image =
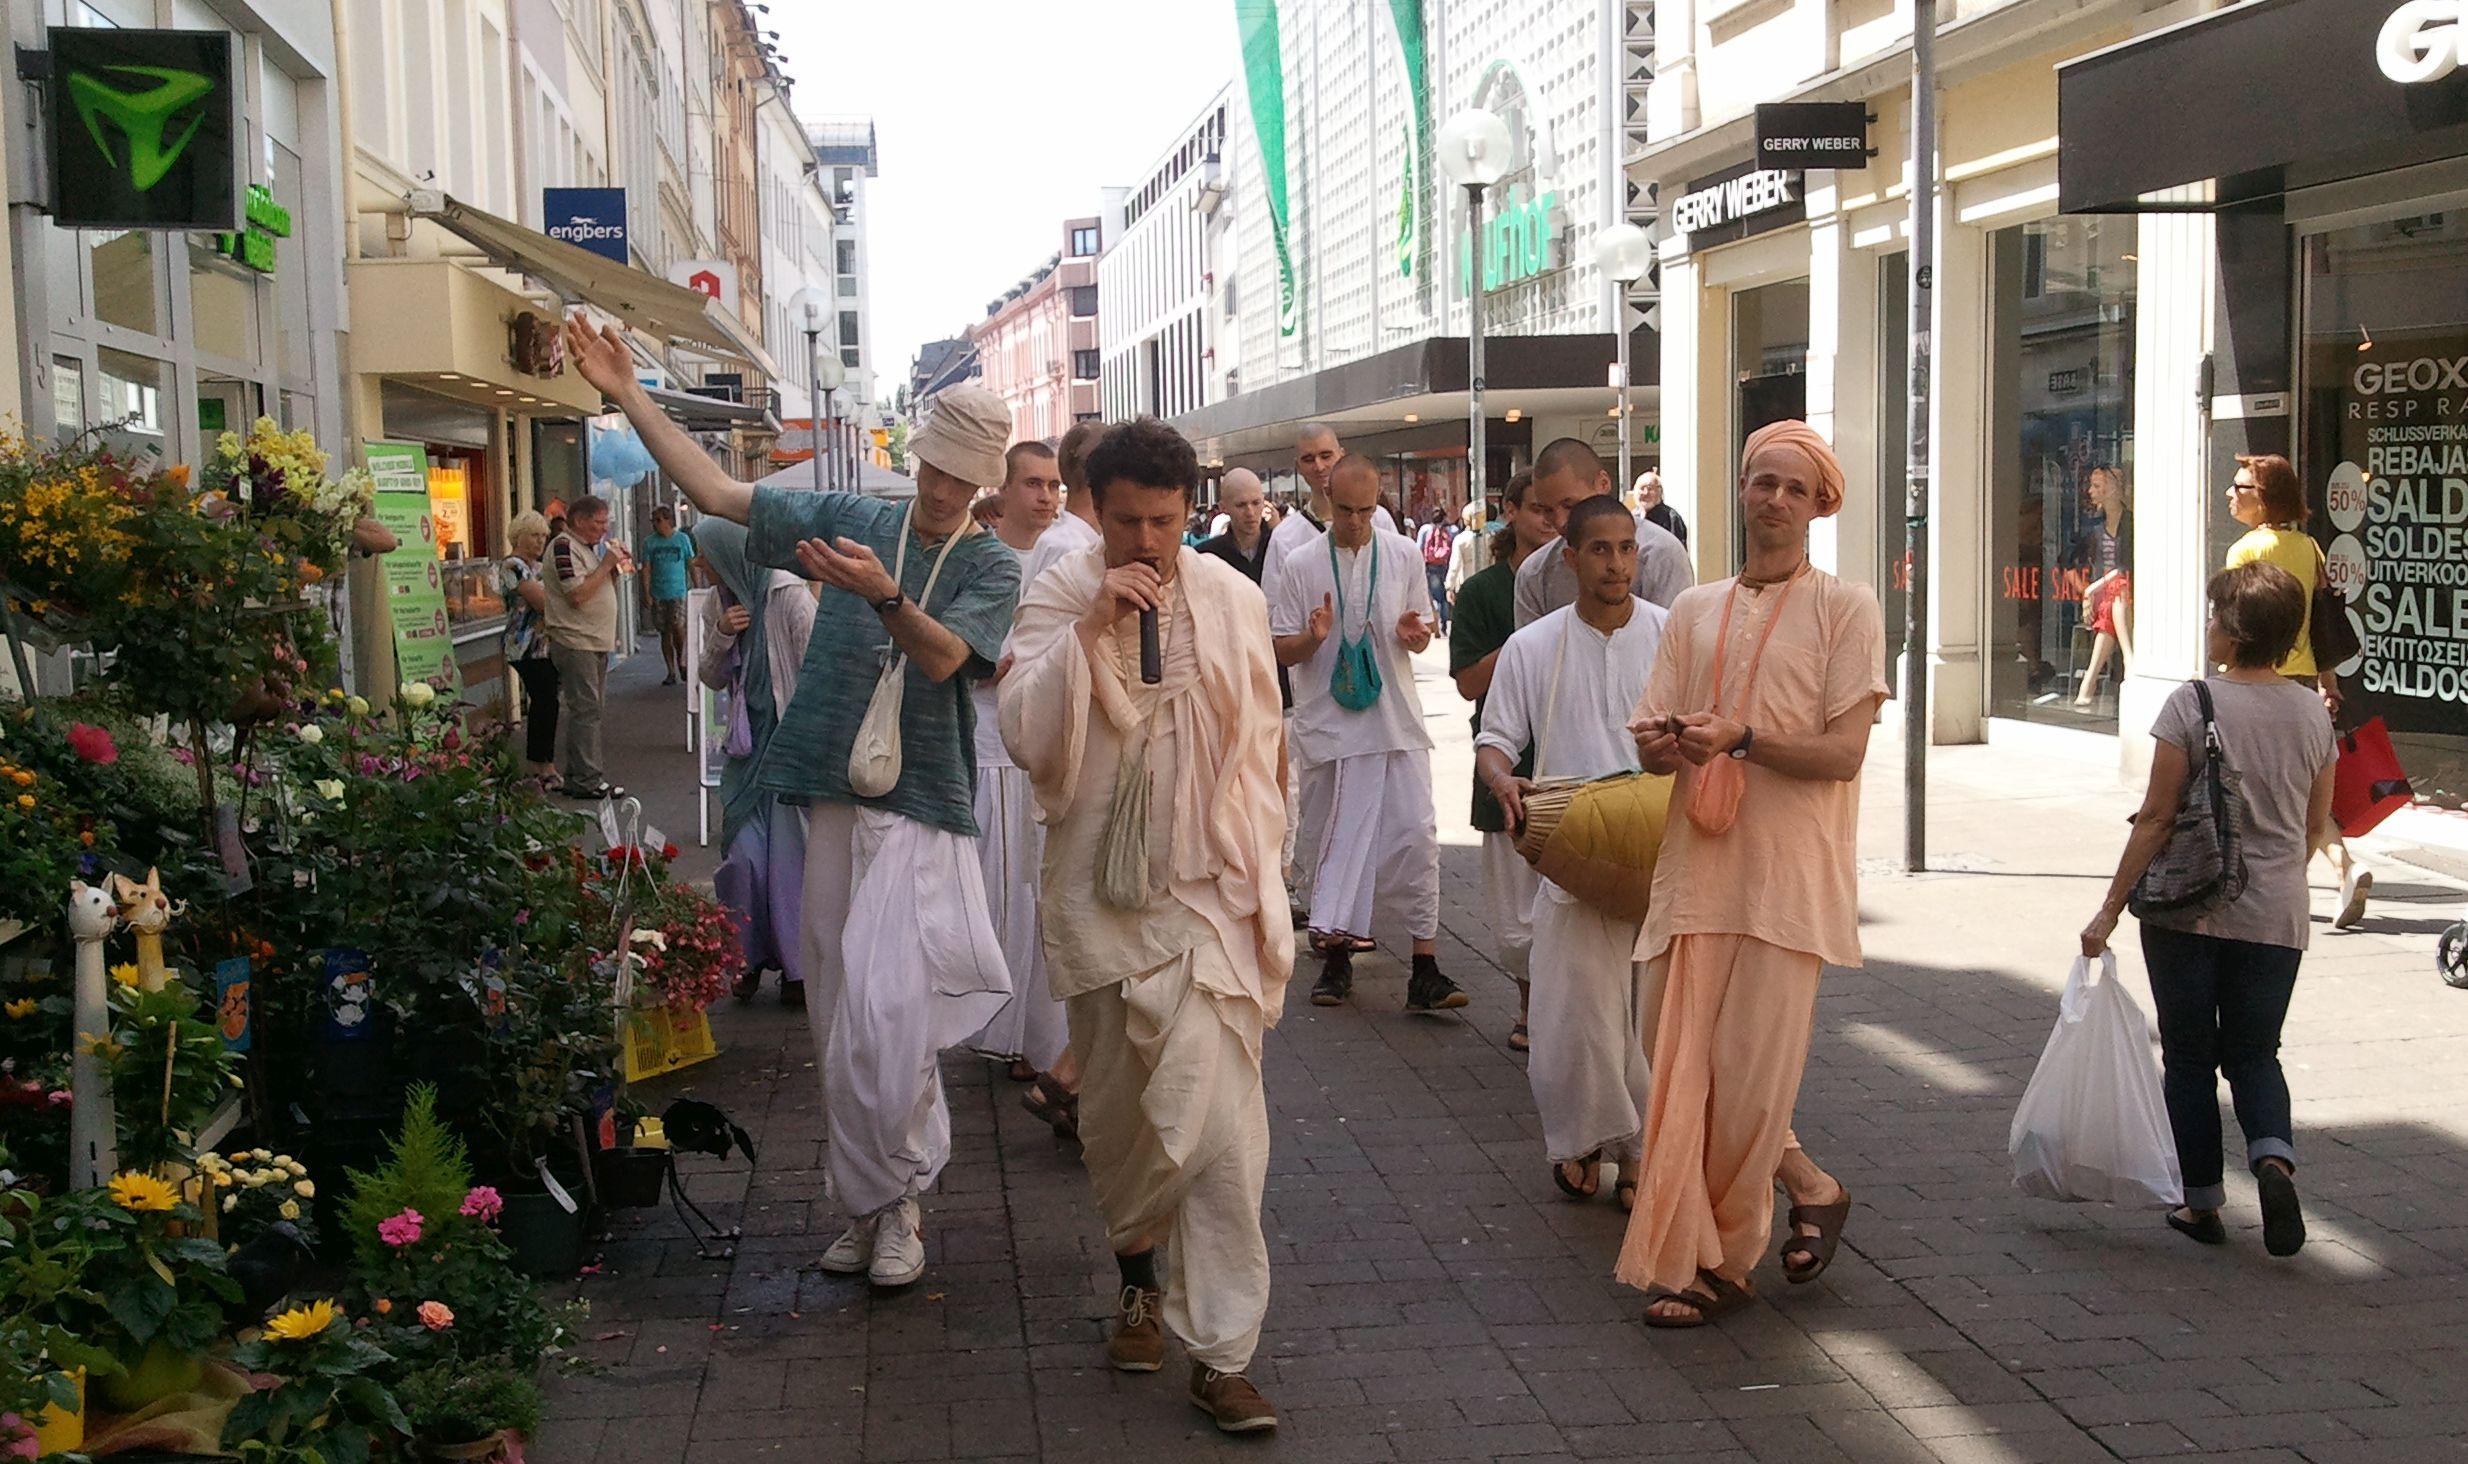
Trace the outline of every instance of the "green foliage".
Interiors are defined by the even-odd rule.
[[[425,1234],[451,1229],[473,1181],[466,1145],[437,1118],[435,1088],[422,1084],[411,1090],[401,1130],[390,1142],[388,1158],[371,1172],[352,1171],[346,1176],[351,1189],[343,1213],[358,1263],[364,1274],[387,1270],[398,1250],[379,1236],[382,1223],[409,1210],[421,1216]]]
[[[105,1190],[88,1190],[53,1200],[33,1226],[46,1242],[76,1244],[86,1251],[82,1283],[75,1294],[61,1297],[52,1309],[54,1317],[90,1344],[118,1359],[133,1360],[155,1341],[182,1354],[203,1353],[223,1332],[228,1308],[240,1299],[239,1287],[228,1277],[224,1248],[193,1233],[201,1218],[193,1207],[182,1203],[163,1211],[131,1211],[116,1204]]]
[[[282,1379],[276,1387],[248,1394],[235,1405],[223,1432],[223,1444],[251,1464],[363,1464],[411,1433],[410,1423],[382,1378],[395,1359],[347,1325],[338,1324],[306,1340],[285,1340],[269,1335],[241,1344],[233,1353],[234,1364],[252,1372],[271,1373]]]
[[[177,973],[172,973],[160,990],[148,992],[134,986],[116,986],[113,991],[112,1044],[104,1051],[116,1109],[119,1160],[126,1169],[150,1170],[194,1157],[193,1139],[241,1084],[238,1061],[226,1048],[218,1029],[202,1015],[199,994]]]
[[[504,1364],[482,1364],[474,1367],[448,1362],[422,1367],[407,1374],[396,1386],[396,1396],[416,1438],[424,1443],[446,1445],[474,1442],[504,1430],[531,1432],[538,1424],[542,1402],[540,1390],[527,1374]]]
[[[111,1355],[65,1326],[60,1318],[74,1308],[99,1308],[100,1300],[85,1284],[93,1250],[90,1237],[81,1227],[45,1224],[46,1200],[25,1190],[0,1193],[0,1409],[30,1418],[47,1406],[73,1407],[76,1397],[72,1371],[82,1368],[91,1376],[107,1375],[119,1367]]]

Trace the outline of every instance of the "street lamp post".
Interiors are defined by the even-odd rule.
[[[1469,319],[1468,334],[1469,437],[1468,442],[1468,503],[1485,503],[1486,446],[1483,307],[1485,302],[1483,212],[1484,193],[1504,175],[1513,155],[1512,143],[1506,123],[1490,110],[1474,106],[1456,114],[1440,130],[1435,140],[1436,158],[1451,180],[1465,189],[1467,198]]]
[[[1596,236],[1594,256],[1599,268],[1617,286],[1613,317],[1617,348],[1616,413],[1618,425],[1618,491],[1626,494],[1632,481],[1631,331],[1627,318],[1631,291],[1636,281],[1644,276],[1650,264],[1653,246],[1644,228],[1624,221],[1604,227]]]
[[[809,432],[814,489],[819,492],[825,488],[821,433],[823,396],[819,382],[819,339],[821,328],[821,310],[816,302],[808,300],[803,311],[809,383]]]

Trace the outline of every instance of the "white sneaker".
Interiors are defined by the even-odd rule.
[[[2352,929],[2361,925],[2374,880],[2373,874],[2352,861],[2343,875],[2341,883],[2341,909],[2334,921],[2335,928]]]
[[[822,1256],[818,1264],[826,1272],[845,1275],[865,1273],[871,1265],[877,1229],[876,1216],[861,1216],[856,1218]]]
[[[876,1224],[869,1276],[873,1286],[889,1288],[906,1286],[918,1280],[925,1268],[925,1253],[921,1234],[919,1208],[915,1196],[909,1196],[882,1212]]]

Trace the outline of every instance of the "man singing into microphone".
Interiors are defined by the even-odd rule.
[[[1004,742],[1030,779],[1046,831],[1042,897],[1049,986],[1067,1006],[1071,1053],[1081,1069],[1079,1135],[1123,1284],[1108,1360],[1126,1373],[1160,1369],[1169,1328],[1193,1358],[1190,1399],[1228,1433],[1274,1428],[1274,1411],[1245,1377],[1267,1311],[1269,1276],[1261,1213],[1269,1140],[1261,1073],[1263,1035],[1281,1011],[1294,948],[1280,865],[1285,811],[1279,778],[1280,702],[1262,595],[1239,570],[1179,543],[1199,478],[1195,452],[1173,429],[1149,417],[1114,428],[1087,462],[1103,543],[1058,561],[1023,598],[998,699]]]

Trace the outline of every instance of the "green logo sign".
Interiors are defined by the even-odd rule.
[[[262,185],[252,184],[248,187],[244,229],[219,236],[219,247],[225,255],[261,273],[272,274],[276,267],[275,240],[291,236],[292,224],[290,213],[277,204],[271,191]]]
[[[195,137],[206,118],[203,110],[193,105],[216,91],[216,81],[202,74],[165,67],[115,66],[103,68],[121,76],[153,80],[156,84],[141,91],[121,90],[90,73],[72,72],[65,78],[71,101],[98,150],[117,167],[123,163],[106,130],[106,123],[122,135],[131,187],[143,194],[164,180]],[[185,112],[185,123],[174,136],[171,130]]]
[[[46,126],[54,221],[65,227],[238,232],[244,224],[238,163],[235,70],[238,37],[228,32],[55,27],[48,32],[54,77]]]

